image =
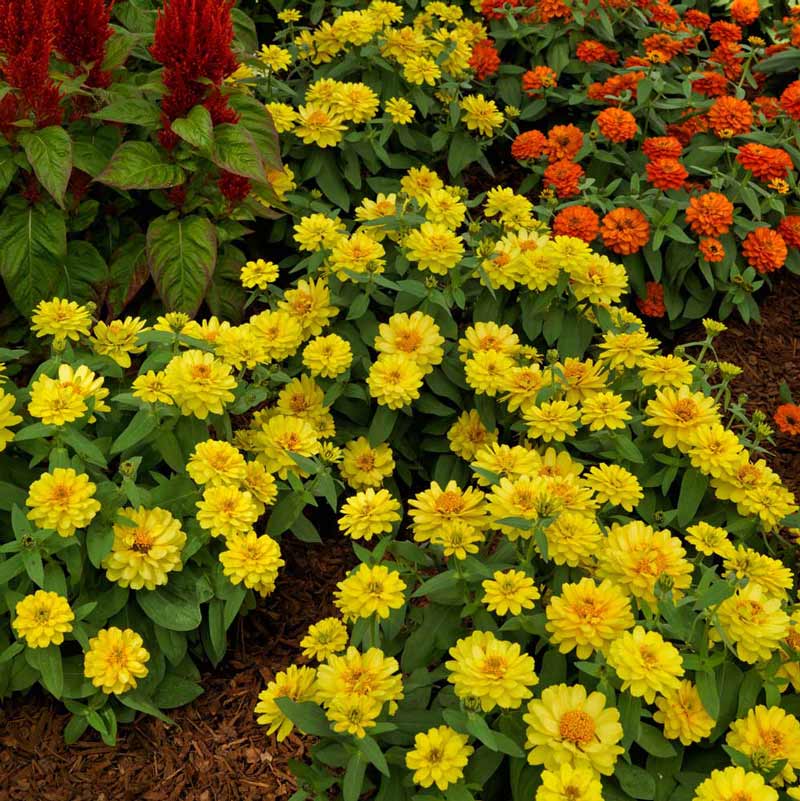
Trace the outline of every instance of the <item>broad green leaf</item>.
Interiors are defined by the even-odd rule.
[[[117,438],[112,445],[111,450],[112,455],[120,453],[134,446],[154,431],[158,424],[158,420],[150,409],[140,409],[134,416],[126,428]]]
[[[708,486],[708,477],[694,469],[687,469],[682,479],[678,503],[678,514],[677,518],[679,526],[686,526],[692,521],[702,501]]]
[[[42,129],[20,133],[19,140],[38,180],[60,206],[64,206],[64,198],[73,166],[72,143],[69,134],[59,126],[51,126]]]
[[[174,120],[171,125],[173,131],[185,141],[203,152],[210,152],[214,143],[214,136],[213,123],[209,111],[201,104],[191,109],[186,117]]]
[[[68,251],[65,263],[66,297],[81,302],[91,301],[96,302],[100,299],[108,280],[108,267],[103,257],[91,242],[80,240],[73,240],[68,243]]]
[[[109,289],[107,299],[107,303],[112,316],[118,316],[129,303],[142,287],[149,277],[149,265],[147,261],[146,238],[143,234],[134,234],[123,243],[113,255],[109,269]]]
[[[13,303],[22,314],[30,316],[38,301],[65,294],[64,265],[67,254],[66,227],[63,213],[47,202],[21,207],[9,203],[0,217],[0,272]]]
[[[63,694],[64,682],[62,659],[59,646],[51,645],[45,648],[26,648],[25,657],[29,664],[40,672],[42,682],[46,689],[56,698],[60,698]]]
[[[312,702],[295,702],[286,697],[275,698],[276,703],[281,710],[302,733],[320,737],[331,735],[331,731],[329,723],[324,712],[319,705]]]
[[[246,177],[261,183],[266,182],[266,168],[254,138],[244,126],[238,123],[236,124],[223,124],[216,127],[214,131],[214,146],[211,160],[220,168],[234,174]]]
[[[147,232],[147,255],[152,276],[162,300],[169,309],[194,314],[200,306],[215,270],[217,255],[217,239],[213,223],[205,217],[195,216],[180,218],[161,216],[152,221]]]
[[[195,682],[175,674],[168,674],[155,690],[153,697],[154,704],[161,709],[169,709],[179,707],[189,703],[203,693],[203,688]]]
[[[171,188],[184,182],[185,176],[183,169],[178,165],[166,160],[160,151],[153,145],[147,142],[129,141],[120,145],[105,168],[97,177],[96,181],[121,190]]]
[[[139,98],[129,98],[114,101],[91,115],[94,119],[138,125],[155,128],[160,125],[160,111],[156,104],[147,100]]]
[[[151,591],[141,589],[136,595],[139,605],[150,619],[167,629],[174,631],[192,631],[200,626],[202,618],[199,602],[193,588],[186,583],[190,578],[182,581],[176,576],[172,576],[168,584]]]

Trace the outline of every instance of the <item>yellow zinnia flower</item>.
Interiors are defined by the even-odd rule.
[[[51,472],[43,474],[30,485],[26,505],[32,507],[26,516],[40,528],[53,530],[63,537],[69,537],[78,529],[86,528],[100,510],[102,505],[93,497],[97,487],[86,474],[78,474],[73,468],[56,468]]]
[[[143,646],[142,637],[133,630],[112,627],[99,630],[96,636],[89,640],[89,649],[84,656],[84,675],[89,678],[94,686],[99,688],[106,694],[121,694],[137,686],[137,679],[143,678],[149,673],[145,665],[149,660],[150,654]]]
[[[75,616],[70,607],[67,599],[54,592],[39,590],[27,595],[15,604],[15,616],[11,624],[18,636],[24,639],[29,648],[46,648],[51,645],[60,645],[64,640],[64,634],[72,631]]]

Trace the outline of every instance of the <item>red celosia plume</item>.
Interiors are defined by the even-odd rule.
[[[0,75],[15,90],[4,97],[0,104],[0,127],[6,128],[18,119],[29,118],[41,127],[59,123],[61,118],[60,99],[58,88],[49,76],[49,63],[55,37],[56,15],[54,0],[0,0]]]
[[[161,134],[161,141],[168,148],[176,143],[175,135],[169,130],[169,122],[185,115],[191,108],[201,103],[207,107],[215,124],[236,121],[236,114],[229,108],[226,98],[219,93],[222,82],[237,69],[238,62],[231,48],[234,34],[231,13],[234,0],[166,0],[158,18],[151,53],[164,67],[163,81],[168,91],[162,102],[165,129]]]
[[[109,24],[114,0],[55,0],[57,22],[55,47],[65,60],[76,67],[91,65],[87,82],[88,86],[107,87],[110,82],[110,75],[102,70],[102,65],[105,55],[107,42],[113,32]]]

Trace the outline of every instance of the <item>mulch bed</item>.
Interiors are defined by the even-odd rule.
[[[0,714],[0,801],[195,801],[279,801],[287,798],[297,789],[288,769],[288,760],[303,757],[308,743],[294,733],[279,745],[255,720],[253,710],[259,693],[274,676],[300,656],[299,643],[309,624],[333,612],[332,591],[354,561],[350,543],[340,537],[312,547],[287,536],[281,545],[287,565],[282,569],[275,593],[246,617],[239,619],[230,632],[228,656],[218,670],[208,670],[201,682],[206,692],[190,705],[170,712],[175,727],[141,715],[133,725],[121,727],[116,749],[105,746],[95,734],[87,732],[74,746],[65,746],[61,732],[68,719],[62,708],[36,693],[7,703]]]
[[[800,404],[800,277],[785,271],[768,295],[760,298],[762,324],[754,323],[746,324],[734,315],[725,321],[728,330],[715,339],[715,349],[720,360],[732,362],[742,368],[743,373],[731,383],[735,398],[738,394],[747,394],[746,408],[749,414],[761,409],[775,430],[775,445],[766,461],[780,474],[785,484],[800,500],[800,437],[781,433],[771,417],[782,402],[778,394],[781,383],[787,383],[796,403]],[[700,338],[705,335],[695,332],[695,336],[688,335],[683,341]]]

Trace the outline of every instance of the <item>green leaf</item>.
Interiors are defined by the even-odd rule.
[[[153,695],[153,701],[158,708],[165,709],[170,709],[182,706],[189,703],[203,693],[203,688],[195,682],[175,674],[168,674],[158,686]]]
[[[45,648],[27,648],[25,652],[26,659],[30,665],[39,671],[42,683],[49,692],[58,699],[63,695],[64,682],[62,660],[59,646],[51,645]]]
[[[90,115],[93,118],[108,121],[145,126],[146,127],[157,128],[160,124],[160,111],[156,104],[142,98],[129,98],[115,101]]]
[[[254,138],[242,124],[223,124],[216,127],[214,131],[214,147],[212,155],[212,160],[218,167],[227,171],[262,183],[266,182],[266,167],[262,159]]]
[[[137,592],[136,598],[139,605],[149,618],[163,627],[173,631],[191,631],[199,627],[202,621],[201,609],[196,595],[191,586],[187,586],[185,582],[181,586],[177,576],[173,576],[167,585],[159,587],[152,591],[144,590]]]
[[[120,453],[132,447],[140,442],[156,429],[158,423],[157,419],[150,409],[140,409],[134,416],[126,428],[117,438],[112,445],[110,453],[113,455]]]
[[[153,701],[138,690],[131,690],[115,697],[124,705],[139,712],[151,715],[170,725],[174,725],[174,721],[160,711]]]
[[[356,801],[360,798],[367,764],[360,753],[356,753],[348,761],[342,786],[343,801]]]
[[[59,126],[51,126],[40,130],[21,132],[18,138],[38,180],[60,206],[64,206],[64,198],[73,166],[72,143],[69,134]]]
[[[2,147],[0,150],[0,195],[4,194],[8,188],[17,172],[18,168],[15,158],[15,153],[9,147]]]
[[[267,533],[273,536],[277,536],[288,530],[295,522],[302,512],[306,505],[306,501],[302,494],[291,492],[280,499],[271,512],[267,525]]]
[[[65,216],[56,207],[48,203],[40,203],[20,208],[9,203],[0,216],[0,272],[13,303],[22,314],[29,317],[39,301],[61,295],[65,285],[63,268],[67,253]]]
[[[686,527],[693,519],[702,501],[708,486],[708,477],[694,469],[687,469],[682,479],[678,502],[678,514],[677,519],[679,526]]]
[[[370,445],[374,447],[384,442],[388,441],[397,420],[398,412],[385,406],[379,405],[371,422],[368,432],[368,437]]]
[[[173,131],[185,141],[205,153],[211,151],[214,144],[214,136],[213,123],[209,112],[203,105],[197,105],[189,111],[186,117],[174,120],[171,125]]]
[[[642,799],[646,801],[650,801],[656,797],[656,779],[643,769],[629,764],[622,760],[618,760],[614,774],[624,792],[634,799]]]
[[[194,316],[202,302],[215,270],[217,255],[217,240],[215,227],[209,219],[199,216],[180,218],[161,216],[150,222],[147,233],[147,255],[151,272],[160,296],[170,310],[182,311]]]
[[[706,671],[697,671],[695,676],[697,689],[702,703],[709,715],[715,720],[719,713],[720,702],[715,673],[710,670]]]
[[[638,736],[635,741],[648,753],[659,758],[670,758],[677,754],[675,747],[667,740],[659,729],[641,721]]]
[[[81,302],[91,301],[99,302],[108,279],[108,268],[102,255],[91,243],[81,240],[73,240],[68,243],[68,251],[64,269],[66,282],[66,297]]]
[[[95,180],[106,185],[122,190],[168,188],[184,183],[185,177],[183,169],[178,165],[166,160],[160,151],[153,145],[147,142],[129,141],[122,144],[115,152],[106,166]]]
[[[389,767],[378,743],[372,737],[367,736],[356,740],[356,745],[358,749],[370,763],[376,767],[383,775],[388,776],[390,775]]]
[[[109,269],[109,289],[106,301],[112,316],[118,316],[131,301],[147,280],[149,276],[149,265],[147,261],[146,238],[144,234],[138,233],[131,236],[114,252]]]
[[[328,736],[332,733],[329,723],[322,709],[316,704],[312,702],[296,702],[286,697],[279,697],[274,700],[280,709],[302,733],[319,737]]]
[[[260,156],[266,167],[277,169],[281,169],[280,148],[280,142],[271,117],[263,104],[253,97],[245,93],[232,94],[229,98],[230,105],[240,115],[239,124],[244,126],[254,139],[259,150]]]

